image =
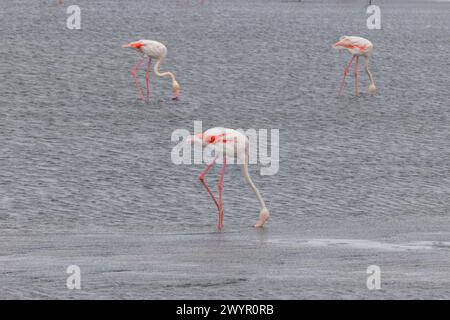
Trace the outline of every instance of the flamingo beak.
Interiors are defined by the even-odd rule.
[[[123,45],[122,44],[122,48],[129,48],[140,49],[142,46],[143,45],[139,42],[130,42],[130,43]]]

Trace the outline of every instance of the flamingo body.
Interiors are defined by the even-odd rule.
[[[143,45],[141,47],[141,52],[145,55],[149,57],[157,59],[161,58],[165,58],[167,54],[167,47],[163,44],[157,41],[151,40],[139,40],[138,42]]]
[[[340,41],[334,44],[333,47],[336,49],[345,49],[349,51],[352,55],[365,56],[370,56],[373,51],[373,46],[372,42],[364,38],[355,36],[345,36],[340,38]]]
[[[208,146],[214,148],[215,154],[232,158],[236,158],[244,162],[246,154],[245,149],[248,144],[248,139],[245,135],[238,131],[230,129],[219,127],[206,130],[201,137],[203,146]]]

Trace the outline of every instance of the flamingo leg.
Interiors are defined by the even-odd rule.
[[[146,95],[148,101],[149,98],[149,76],[151,65],[152,60],[150,56],[149,58],[146,72]]]
[[[136,76],[137,71],[140,66],[141,66],[145,59],[140,60],[138,63],[134,69],[133,68],[131,72],[133,79],[134,77],[136,87],[137,87],[139,94],[139,98],[142,100],[144,100],[144,98],[141,90],[139,84],[138,80]]]
[[[216,163],[217,158],[207,165],[204,171],[199,175],[199,179],[211,197],[218,209],[219,209],[219,206],[217,201],[209,187],[207,185],[205,181],[205,176],[209,171]]]
[[[354,68],[355,84],[355,91],[357,97],[358,95],[358,68],[359,56],[356,56],[355,68]]]
[[[227,166],[226,157],[224,157],[223,167],[222,167],[218,184],[219,196],[218,205],[219,203],[219,216],[218,227],[217,225],[218,230],[221,230],[223,225],[223,207],[222,203],[223,187],[223,182],[226,166]]]
[[[355,57],[355,55],[352,55],[352,57],[350,61],[344,71],[344,74],[341,81],[340,88],[338,95],[340,96],[344,87],[345,81],[345,79],[348,73],[352,63]]]

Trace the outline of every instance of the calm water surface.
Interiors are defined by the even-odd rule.
[[[383,30],[371,31],[366,28],[366,1],[208,1],[203,7],[191,2],[159,0],[107,1],[76,1],[82,11],[82,30],[66,29],[66,5],[57,6],[55,1],[10,1],[0,7],[0,298],[126,298],[130,299],[197,298],[307,298],[375,299],[392,298],[450,298],[450,58],[450,2],[381,1]],[[193,131],[193,120],[202,120],[204,129],[214,127],[280,129],[280,172],[273,176],[260,176],[258,166],[251,166],[252,177],[267,200],[272,216],[265,230],[250,228],[258,216],[258,203],[236,167],[231,166],[225,177],[225,228],[221,234],[214,231],[218,212],[196,178],[204,166],[174,165],[170,159],[172,130],[181,128]],[[120,47],[124,43],[143,38],[159,40],[167,45],[169,53],[163,69],[175,72],[182,87],[181,101],[171,101],[170,80],[151,78],[151,101],[139,103],[129,70],[139,61],[137,55]],[[367,75],[360,74],[360,96],[354,97],[352,76],[348,79],[344,97],[335,97],[343,69],[350,57],[332,50],[331,45],[343,34],[367,37],[375,44],[371,66],[378,89],[377,97],[367,97]],[[67,291],[65,268],[74,263],[82,269],[82,291]],[[366,268],[374,263],[382,269],[382,290],[370,291],[366,288]],[[219,171],[217,167],[206,179],[214,187]]]

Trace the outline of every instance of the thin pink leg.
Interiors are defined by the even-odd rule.
[[[140,60],[134,69],[132,69],[131,73],[135,81],[135,84],[138,90],[139,94],[139,98],[142,100],[144,100],[144,98],[141,90],[139,84],[138,80],[136,76],[137,71],[140,66],[141,66],[145,59]]]
[[[148,101],[149,98],[149,76],[151,65],[152,59],[149,57],[147,69],[146,74],[146,95]]]
[[[218,199],[219,207],[219,219],[217,228],[220,230],[222,229],[223,223],[223,207],[222,203],[223,187],[223,181],[226,167],[227,163],[226,161],[226,157],[224,157],[223,167],[222,167],[218,184],[219,196],[219,201]]]
[[[359,56],[356,56],[355,69],[354,68],[355,84],[355,88],[356,96],[358,96],[358,68]]]
[[[344,71],[344,74],[341,81],[340,88],[338,95],[340,96],[344,87],[345,79],[348,73],[352,63],[355,57],[353,54],[352,57],[350,61]]]
[[[216,159],[208,165],[207,166],[203,172],[199,175],[199,179],[211,197],[218,209],[219,209],[219,207],[218,203],[209,187],[207,185],[205,181],[205,176],[208,172],[216,163],[217,157]]]

